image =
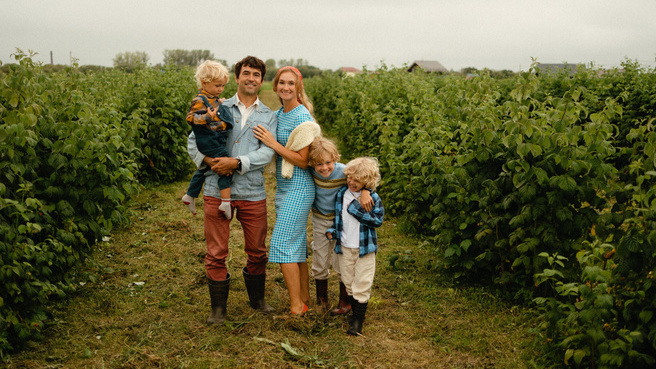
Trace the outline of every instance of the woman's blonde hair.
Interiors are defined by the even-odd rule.
[[[331,161],[336,162],[340,161],[340,155],[338,151],[337,146],[330,140],[324,137],[320,136],[315,138],[311,144],[309,149],[308,164],[309,166],[314,167],[319,164],[323,161],[325,156],[329,157]]]
[[[230,74],[228,69],[222,64],[216,61],[210,60],[206,60],[201,63],[197,68],[195,73],[195,77],[198,88],[202,88],[202,83],[207,83],[211,82],[215,80],[223,80],[227,83]]]
[[[378,160],[373,157],[359,157],[348,162],[345,167],[343,172],[345,176],[363,183],[366,188],[373,190],[377,187],[380,181],[381,177],[379,169]]]
[[[272,84],[274,92],[277,92],[277,85],[280,79],[280,76],[285,72],[291,72],[295,76],[296,82],[296,86],[297,98],[300,103],[306,107],[309,112],[313,115],[313,105],[309,99],[304,89],[301,72],[297,68],[290,66],[286,66],[279,69],[276,74],[273,80]],[[280,101],[282,105],[282,99],[279,98]]]

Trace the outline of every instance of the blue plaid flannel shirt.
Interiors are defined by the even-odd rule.
[[[377,252],[378,246],[377,235],[375,229],[383,224],[384,210],[381,199],[376,192],[372,192],[371,196],[374,202],[371,212],[366,212],[357,200],[353,200],[349,205],[347,209],[348,213],[354,216],[360,223],[360,242],[359,255],[361,257],[372,252]],[[343,207],[343,196],[348,187],[344,187],[338,191],[335,208],[335,218],[332,227],[327,230],[326,234],[330,233],[336,241],[334,251],[339,254],[342,254],[341,239],[341,233],[343,229],[342,211]]]

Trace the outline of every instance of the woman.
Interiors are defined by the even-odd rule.
[[[277,153],[276,166],[277,185],[275,202],[276,210],[276,223],[272,234],[268,261],[279,263],[288,290],[291,314],[302,314],[307,311],[310,298],[309,289],[309,275],[307,263],[307,220],[315,195],[314,183],[308,168],[309,145],[314,138],[321,133],[312,116],[312,106],[304,91],[301,73],[294,67],[289,66],[279,69],[273,81],[273,87],[283,106],[275,113],[278,119],[277,138],[261,125],[253,129],[255,137]]]

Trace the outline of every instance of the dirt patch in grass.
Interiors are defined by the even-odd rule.
[[[345,334],[348,324],[345,317],[334,317],[314,306],[304,318],[292,317],[288,312],[288,298],[278,264],[268,264],[266,299],[278,311],[271,315],[257,314],[250,308],[241,272],[245,259],[240,224],[234,220],[231,224],[230,255],[228,263],[232,278],[228,308],[228,323],[210,328],[204,322],[210,309],[203,262],[205,244],[203,232],[202,199],[197,202],[199,215],[193,217],[179,201],[187,186],[187,181],[145,190],[133,200],[134,212],[131,225],[113,231],[109,241],[99,243],[80,274],[93,273],[95,281],[81,278],[77,294],[69,300],[53,303],[49,309],[52,317],[45,330],[43,342],[31,342],[24,351],[14,354],[4,364],[11,368],[329,368],[518,368],[533,367],[531,361],[538,353],[532,343],[531,329],[535,318],[531,312],[498,300],[481,288],[456,288],[448,285],[440,274],[425,265],[428,253],[417,240],[400,231],[389,216],[378,233],[382,245],[377,257],[377,274],[362,337],[352,337]],[[411,254],[418,262],[402,269],[390,266],[390,255]],[[329,283],[329,298],[332,304],[337,302],[338,282],[332,273]],[[274,225],[273,195],[269,192],[269,229]],[[311,292],[314,300],[314,284],[311,280]],[[274,181],[269,174],[266,183]]]

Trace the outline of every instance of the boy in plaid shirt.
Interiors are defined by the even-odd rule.
[[[344,172],[348,185],[338,192],[335,207],[335,219],[332,227],[326,231],[327,239],[336,239],[335,250],[339,259],[341,277],[351,301],[352,315],[350,327],[346,332],[351,335],[357,335],[361,334],[375,273],[375,255],[378,249],[377,235],[375,229],[383,224],[384,210],[380,196],[374,191],[380,180],[380,174],[376,158],[360,157],[347,163]],[[367,213],[360,203],[360,197],[363,189],[369,190],[374,203],[372,210]]]

